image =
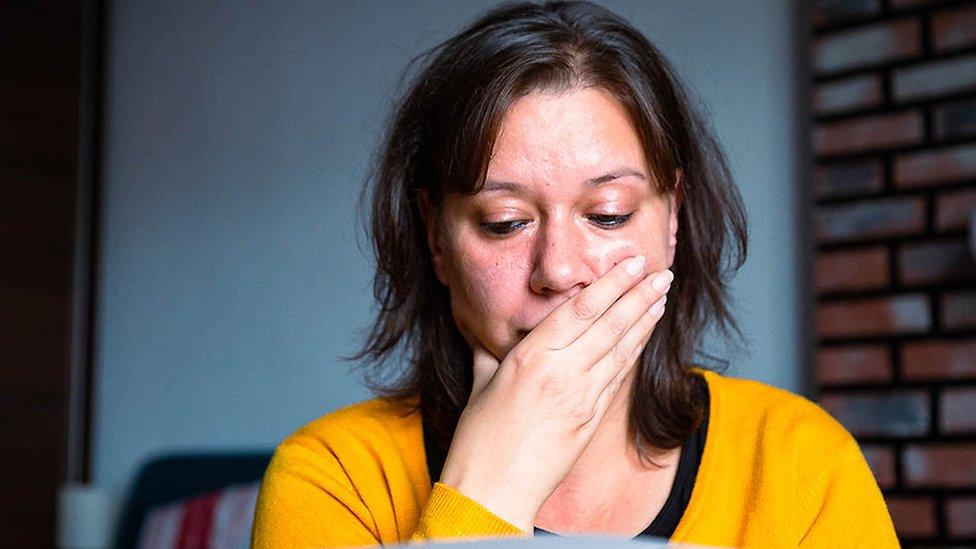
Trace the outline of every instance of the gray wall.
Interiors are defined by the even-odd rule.
[[[94,479],[111,490],[124,488],[140,462],[159,451],[272,446],[294,429],[327,411],[369,396],[341,357],[355,350],[372,312],[370,259],[358,246],[356,209],[359,189],[400,71],[411,56],[449,35],[493,2],[184,2],[110,2],[106,99],[107,112],[95,403]],[[732,373],[795,389],[799,386],[802,343],[797,302],[796,159],[792,75],[791,3],[774,0],[727,2],[673,0],[654,2],[620,2],[611,6],[640,27],[668,56],[709,106],[747,203],[751,225],[751,258],[734,283],[739,315],[752,346],[751,355],[731,351]]]

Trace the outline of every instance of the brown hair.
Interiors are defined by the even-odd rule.
[[[712,323],[727,337],[742,338],[728,307],[727,280],[745,261],[747,232],[743,206],[722,153],[700,111],[694,107],[666,59],[639,31],[610,11],[587,2],[554,2],[540,5],[526,3],[502,6],[489,12],[466,29],[413,60],[424,66],[413,78],[392,119],[371,181],[371,228],[376,264],[373,292],[381,307],[360,354],[373,367],[366,380],[374,391],[387,398],[406,399],[419,395],[424,416],[446,448],[470,392],[472,381],[472,354],[452,319],[449,294],[435,276],[417,197],[424,193],[436,209],[447,193],[476,193],[482,184],[502,117],[513,102],[531,91],[599,87],[617,99],[633,120],[660,193],[676,191],[675,169],[683,172],[673,283],[668,308],[643,352],[630,407],[630,427],[645,458],[648,445],[666,450],[680,445],[702,420],[705,383],[689,369],[705,329]]]

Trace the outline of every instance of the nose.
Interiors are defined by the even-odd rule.
[[[587,244],[581,230],[568,220],[551,220],[542,226],[535,244],[534,263],[530,280],[530,287],[534,293],[545,296],[568,293],[570,297],[591,283],[595,277],[587,259]]]

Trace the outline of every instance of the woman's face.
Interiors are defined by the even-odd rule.
[[[484,187],[475,195],[448,195],[438,216],[425,215],[436,275],[449,288],[454,319],[469,344],[473,338],[500,359],[550,312],[626,258],[640,254],[646,256],[648,272],[664,269],[673,263],[677,218],[673,194],[658,195],[637,133],[623,107],[604,91],[590,88],[560,93],[537,92],[517,100],[505,115],[491,158]]]

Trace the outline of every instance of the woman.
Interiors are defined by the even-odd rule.
[[[612,13],[585,2],[500,7],[432,51],[396,112],[374,180],[372,230],[378,265],[374,288],[382,307],[362,355],[378,366],[380,397],[324,416],[282,442],[263,482],[254,528],[254,547],[350,546],[471,537],[593,533],[623,536],[659,536],[699,544],[761,546],[898,546],[883,500],[854,439],[819,407],[800,397],[755,382],[731,379],[693,365],[695,348],[710,321],[732,336],[738,332],[727,307],[726,281],[744,260],[746,235],[743,208],[720,151],[663,57],[640,33]],[[391,382],[383,369],[407,364]]]

